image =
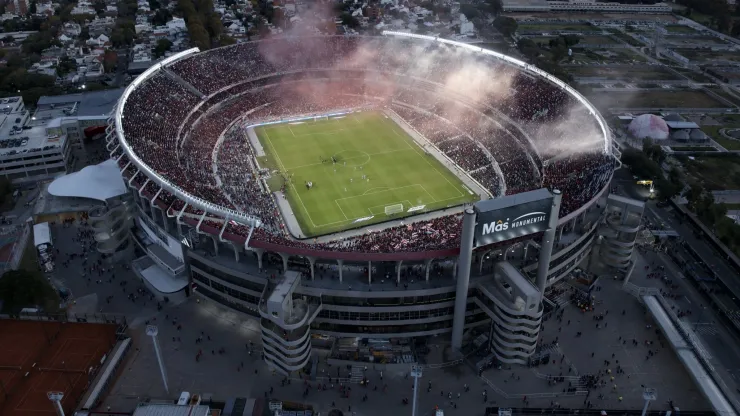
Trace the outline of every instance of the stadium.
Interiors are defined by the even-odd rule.
[[[562,193],[555,245],[548,266],[547,285],[556,284],[587,258],[595,244],[612,174],[617,165],[606,123],[590,103],[563,82],[522,61],[471,45],[420,35],[386,32],[377,37],[311,36],[275,38],[204,51],[193,49],[170,56],[145,72],[126,89],[110,119],[107,131],[108,148],[131,192],[128,204],[136,225],[130,239],[110,237],[110,244],[97,243],[108,254],[137,252],[134,268],[153,291],[171,299],[195,294],[260,320],[266,362],[285,374],[306,367],[314,344],[361,339],[386,345],[386,362],[402,362],[399,351],[412,340],[453,332],[462,211],[470,204],[548,187]],[[523,308],[516,290],[532,285],[542,233],[477,248],[473,254],[464,313],[457,318],[467,334],[486,333],[498,361],[523,364],[535,353],[539,328],[547,301],[533,311]],[[494,290],[491,275],[520,276],[513,289]]]

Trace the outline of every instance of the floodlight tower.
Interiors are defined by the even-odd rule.
[[[657,398],[657,394],[656,389],[652,388],[645,388],[643,391],[643,397],[645,401],[645,404],[642,411],[641,416],[645,416],[647,412],[647,410],[651,401],[655,401]]]
[[[417,399],[418,387],[418,381],[422,374],[422,366],[418,365],[412,365],[411,368],[410,374],[414,379],[414,387],[412,403],[412,416],[416,416]]]
[[[57,416],[65,416],[64,410],[61,405],[61,402],[64,396],[63,392],[51,391],[47,392],[47,396],[52,402]]]
[[[166,392],[169,393],[166,370],[164,365],[162,356],[161,351],[158,340],[158,327],[154,325],[148,325],[146,328],[146,334],[151,337],[159,367],[162,379],[163,384]]]

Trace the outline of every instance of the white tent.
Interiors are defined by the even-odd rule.
[[[669,128],[665,121],[658,116],[651,114],[644,114],[637,117],[630,122],[628,129],[632,136],[638,139],[643,139],[648,138],[654,140],[666,140],[669,136]]]

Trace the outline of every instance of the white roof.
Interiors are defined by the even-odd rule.
[[[114,160],[110,159],[97,165],[88,166],[79,171],[58,178],[51,183],[48,188],[48,192],[54,196],[88,198],[103,201],[126,193],[126,187],[123,181],[119,168]]]
[[[655,140],[664,140],[668,138],[669,134],[669,129],[667,123],[661,118],[652,114],[644,114],[637,117],[631,121],[628,127],[628,131],[636,138],[641,139],[649,138]]]
[[[207,405],[187,406],[181,406],[169,404],[145,404],[137,407],[134,411],[133,416],[205,416],[210,413],[210,409]]]
[[[183,289],[187,286],[188,282],[186,279],[178,279],[168,273],[156,264],[153,265],[141,271],[142,276],[157,290],[165,295],[175,293]]]
[[[50,227],[48,222],[43,223],[36,224],[33,226],[34,244],[37,247],[43,244],[51,244],[51,236]]]

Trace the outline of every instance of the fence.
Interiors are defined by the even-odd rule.
[[[8,314],[0,314],[0,319],[15,319],[37,321],[49,321],[87,323],[92,323],[115,324],[119,326],[116,333],[119,338],[125,336],[128,328],[128,323],[125,315],[99,313],[89,314],[59,313],[55,314],[43,312],[25,312],[14,315]]]

